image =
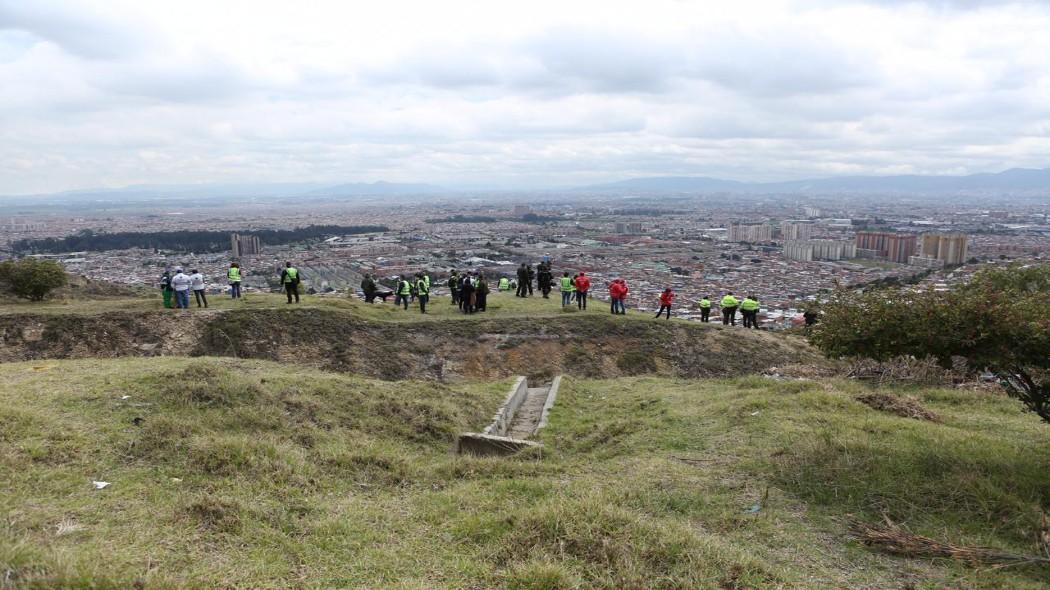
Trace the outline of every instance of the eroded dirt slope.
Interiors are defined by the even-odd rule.
[[[88,315],[9,315],[0,317],[0,361],[66,358],[173,355],[188,356],[229,356],[275,360],[387,379],[418,378],[495,378],[521,373],[540,380],[561,373],[589,377],[610,377],[651,373],[681,377],[727,376],[762,372],[770,368],[796,364],[822,364],[821,356],[798,337],[683,322],[628,321],[603,315],[535,319],[495,317],[475,320],[402,323],[365,320],[341,310],[309,309],[263,309],[197,312],[173,317],[170,312],[117,312]]]

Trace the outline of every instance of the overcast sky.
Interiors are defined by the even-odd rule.
[[[955,174],[1050,165],[1050,2],[938,1],[609,1],[290,1],[0,0],[0,195],[148,183],[295,181],[395,181],[528,187],[577,184],[651,175],[704,175],[744,180],[781,180],[847,174]]]

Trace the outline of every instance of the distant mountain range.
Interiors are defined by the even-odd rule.
[[[849,176],[766,183],[749,183],[706,177],[654,177],[629,179],[617,182],[579,187],[576,191],[617,193],[637,192],[656,193],[703,193],[726,192],[767,193],[901,193],[926,194],[931,193],[998,192],[1009,193],[1013,192],[1050,191],[1050,169],[1011,169],[1003,172],[956,176],[897,175],[893,176]]]
[[[831,177],[782,182],[754,183],[699,176],[661,176],[628,179],[616,182],[535,192],[554,193],[564,191],[604,194],[654,193],[673,194],[734,193],[769,194],[826,194],[843,193],[866,194],[939,194],[987,193],[1012,194],[1050,193],[1050,168],[1044,169],[1012,169],[1001,172],[956,176],[930,176],[916,175]],[[335,184],[313,183],[134,185],[121,188],[80,190],[42,195],[26,195],[3,197],[5,204],[75,203],[86,206],[91,203],[117,203],[123,201],[153,202],[194,200],[201,203],[219,200],[259,198],[277,200],[286,198],[309,199],[409,196],[460,193],[466,190],[419,183],[396,183],[379,181],[371,183],[347,183]],[[513,193],[513,190],[502,189],[484,192]]]
[[[371,183],[353,183],[341,184],[317,189],[304,194],[311,196],[324,197],[402,195],[436,193],[446,191],[441,187],[427,184],[393,183],[382,181]]]
[[[67,203],[87,204],[92,203],[141,202],[192,201],[205,202],[212,199],[224,201],[260,198],[269,200],[287,198],[325,198],[412,195],[443,192],[441,187],[424,184],[394,183],[379,181],[372,183],[330,184],[316,183],[185,184],[181,185],[138,185],[109,189],[85,189],[46,194],[0,197],[8,203],[18,204]]]

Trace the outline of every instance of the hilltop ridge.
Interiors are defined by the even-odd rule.
[[[598,301],[591,311],[562,310],[556,302],[539,299],[518,299],[508,295],[492,297],[488,312],[465,316],[456,312],[445,298],[437,298],[428,315],[397,309],[388,304],[369,305],[349,298],[313,298],[309,304],[289,307],[279,297],[253,294],[251,305],[219,300],[214,309],[185,311],[162,310],[154,299],[127,298],[60,305],[12,305],[0,307],[0,361],[131,356],[224,356],[273,360],[391,380],[407,378],[496,378],[522,374],[541,380],[562,373],[594,378],[652,374],[687,378],[752,374],[787,365],[807,364],[822,368],[827,362],[800,337],[683,321],[654,320],[646,313],[636,312],[623,316],[611,316]]]

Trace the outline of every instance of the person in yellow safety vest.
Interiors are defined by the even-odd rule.
[[[752,296],[749,295],[741,302],[740,307],[743,317],[745,328],[752,328],[757,329],[757,314],[759,307],[757,300]]]
[[[739,305],[739,301],[733,296],[732,292],[728,292],[721,300],[721,306],[723,317],[723,325],[731,325],[735,326],[735,317],[737,309]]]
[[[571,302],[571,296],[574,289],[573,279],[569,276],[568,272],[564,272],[560,280],[560,285],[562,297],[562,303],[563,307],[568,306]]]
[[[510,282],[508,278],[504,276],[499,279],[498,288],[499,291],[510,291]]]
[[[241,298],[241,284],[242,278],[238,262],[232,262],[228,271],[228,280],[230,287],[231,298]]]
[[[284,286],[286,292],[288,305],[292,303],[293,295],[296,303],[300,302],[299,285],[301,281],[298,271],[290,262],[286,262],[286,268],[282,270],[281,278],[281,282]]]
[[[422,277],[425,282],[427,289],[427,294],[429,294],[429,289],[431,284],[431,280],[430,276],[428,272],[423,272]]]
[[[404,309],[407,310],[409,306],[412,288],[410,283],[404,276],[399,276],[397,279],[397,286],[395,290],[395,306],[403,305]]]
[[[699,306],[701,313],[701,322],[705,323],[709,323],[709,318],[711,307],[711,303],[710,299],[706,295],[699,301]]]
[[[429,282],[426,275],[419,275],[416,282],[417,295],[420,305],[421,313],[426,314],[426,306],[429,299]]]

